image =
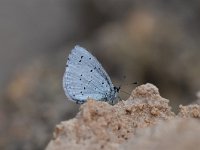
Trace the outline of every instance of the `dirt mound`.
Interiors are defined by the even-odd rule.
[[[138,87],[134,90],[129,98],[125,101],[122,100],[113,106],[107,103],[93,100],[89,100],[81,106],[80,111],[75,118],[70,120],[61,122],[55,129],[53,138],[47,146],[46,150],[78,149],[132,149],[134,148],[146,150],[148,148],[156,149],[160,149],[168,144],[172,147],[179,137],[187,142],[182,141],[186,148],[187,144],[191,145],[190,138],[186,136],[189,134],[194,135],[192,143],[195,143],[194,139],[200,129],[198,126],[199,122],[191,118],[200,118],[200,105],[180,106],[180,111],[177,116],[171,111],[171,107],[169,105],[169,100],[161,97],[158,90],[154,85],[148,83]],[[183,130],[184,132],[179,135],[178,133]],[[178,146],[178,150],[182,148],[182,146]],[[176,142],[180,145],[182,143]]]

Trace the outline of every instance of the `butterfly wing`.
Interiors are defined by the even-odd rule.
[[[98,100],[106,100],[106,98],[111,92],[114,88],[112,83],[108,75],[96,58],[86,50],[83,48],[79,46],[75,46],[68,58],[66,70],[63,79],[63,86],[65,93],[69,99],[78,102],[82,103],[86,101],[88,98],[92,98]]]

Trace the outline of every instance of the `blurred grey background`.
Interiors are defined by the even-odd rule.
[[[136,0],[131,1],[127,0],[87,0],[83,1],[79,0],[45,0],[41,1],[37,0],[20,0],[16,1],[12,0],[0,0],[0,66],[1,70],[0,77],[0,149],[11,150],[37,150],[44,149],[48,142],[52,137],[52,133],[56,124],[62,121],[72,118],[78,111],[79,106],[67,100],[62,89],[62,78],[64,71],[67,56],[74,45],[78,44],[86,48],[94,54],[106,69],[112,80],[117,85],[121,84],[124,75],[127,77],[125,83],[131,83],[137,80],[141,84],[148,82],[155,84],[159,89],[162,96],[170,100],[171,104],[175,112],[179,104],[187,104],[191,103],[196,99],[195,95],[200,88],[200,49],[200,2],[193,0],[190,1],[182,0],[173,1],[169,0],[142,1]],[[130,93],[136,86],[123,86],[123,91]],[[129,96],[121,94],[122,98],[125,99]]]

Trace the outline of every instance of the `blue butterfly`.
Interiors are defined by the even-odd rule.
[[[71,100],[79,104],[86,102],[88,98],[90,98],[101,101],[106,101],[112,104],[113,104],[117,97],[117,95],[120,89],[120,87],[114,87],[110,79],[110,78],[102,66],[94,56],[85,49],[77,45],[72,50],[68,57],[67,64],[63,79],[63,85],[64,91],[67,97]]]

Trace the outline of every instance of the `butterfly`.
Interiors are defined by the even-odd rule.
[[[112,83],[110,78],[102,66],[96,58],[89,52],[85,49],[77,45],[72,49],[72,50],[68,57],[64,75],[63,78],[63,86],[65,94],[68,98],[68,99],[73,101],[77,103],[77,104],[81,104],[87,101],[88,98],[94,99],[100,101],[104,101],[108,102],[112,104],[114,103],[116,99],[120,89],[120,87],[115,87]]]

